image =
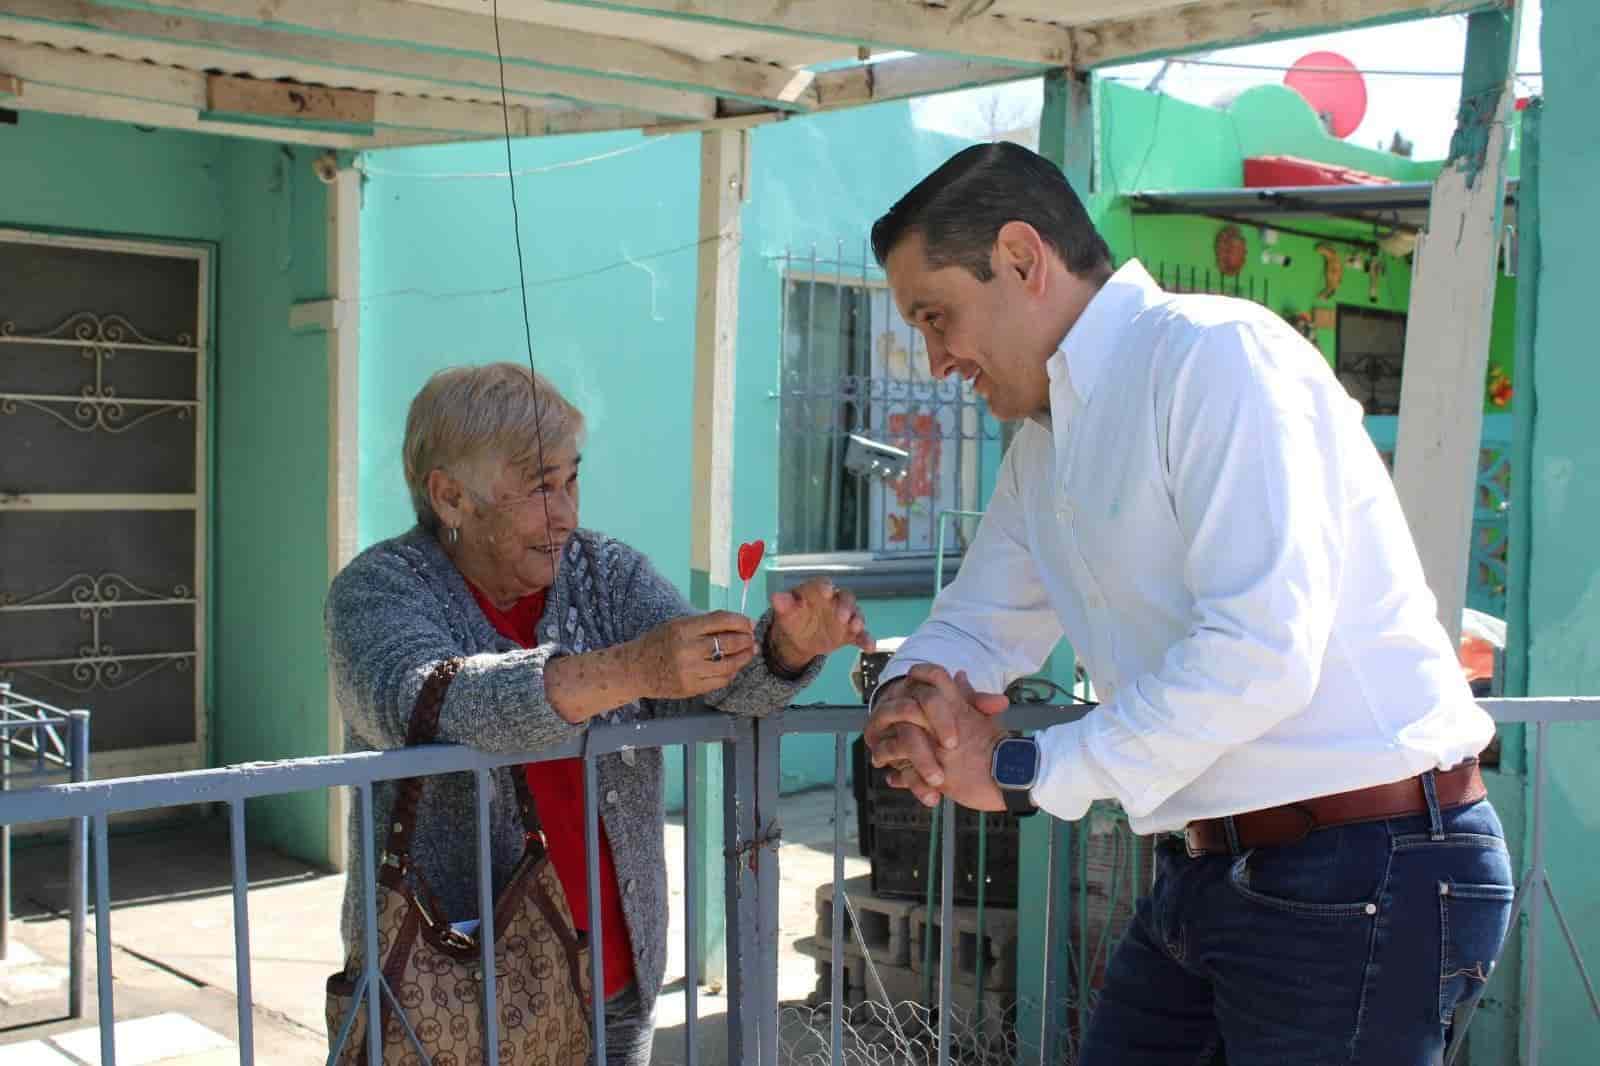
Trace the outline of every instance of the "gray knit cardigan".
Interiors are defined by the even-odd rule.
[[[423,681],[437,662],[456,656],[467,660],[448,690],[439,725],[439,742],[466,744],[488,752],[532,752],[573,739],[585,728],[567,723],[550,707],[543,690],[544,667],[555,657],[624,643],[667,621],[695,611],[642,554],[613,539],[582,529],[571,537],[551,588],[536,647],[525,650],[498,633],[479,609],[463,577],[431,534],[416,529],[365,550],[335,578],[327,599],[325,621],[347,751],[403,748],[410,714]],[[664,813],[662,760],[659,749],[639,749],[599,757],[597,786],[602,822],[611,846],[642,1004],[651,1010],[663,980],[668,932],[668,899],[663,836]],[[454,774],[428,779],[416,821],[412,855],[453,922],[477,917],[475,802],[472,775]],[[725,688],[691,701],[645,699],[597,718],[595,722],[616,722],[715,708],[732,714],[763,715],[784,706],[818,674],[820,658],[795,680],[774,675],[760,655]],[[494,772],[491,844],[497,896],[522,853],[522,830],[509,768]],[[341,926],[348,952],[361,940],[359,884],[352,876],[346,890]],[[375,854],[380,854],[394,796],[393,786],[381,783],[374,789]],[[351,857],[360,855],[360,830],[353,811],[348,829]],[[756,623],[757,646],[762,648],[771,613]]]

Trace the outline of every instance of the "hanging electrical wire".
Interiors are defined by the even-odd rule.
[[[536,453],[541,483],[546,474],[542,435],[543,415],[538,387],[538,375],[534,362],[531,337],[531,319],[528,307],[526,272],[520,230],[508,95],[506,86],[505,67],[500,23],[499,0],[493,0],[492,15],[499,78],[507,169],[519,285],[518,290],[524,330],[526,352],[530,371],[530,387],[533,393]],[[546,548],[552,548],[549,493],[540,492],[546,521],[545,530]]]
[[[358,169],[367,176],[403,178],[417,180],[448,180],[503,179],[529,176],[582,167],[633,153],[658,143],[663,143],[666,138],[654,137],[620,148],[577,159],[517,170],[489,171],[461,172],[415,172],[374,167],[364,162],[358,163]]]

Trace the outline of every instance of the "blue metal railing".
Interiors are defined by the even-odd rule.
[[[832,1016],[829,1031],[830,1062],[843,1063],[844,835],[844,743],[866,723],[864,707],[813,705],[757,720],[705,714],[592,728],[579,740],[537,753],[495,754],[446,745],[262,763],[147,777],[53,785],[0,795],[0,824],[86,818],[92,824],[102,1064],[115,1066],[107,823],[112,814],[208,802],[228,804],[232,836],[240,1062],[254,1063],[244,809],[247,799],[338,786],[355,788],[362,831],[358,876],[365,887],[365,995],[352,1008],[368,1010],[368,1033],[383,1034],[378,1011],[386,992],[376,948],[373,786],[375,782],[447,773],[473,773],[477,784],[477,869],[481,914],[491,913],[489,813],[490,772],[502,766],[576,756],[584,760],[588,883],[598,883],[598,816],[595,802],[596,758],[625,749],[724,744],[724,864],[727,892],[727,1061],[747,1066],[775,1066],[779,1062],[778,1013],[779,759],[783,737],[795,734],[834,735],[836,769],[831,956]],[[1541,899],[1549,898],[1587,987],[1589,978],[1543,868],[1543,756],[1549,724],[1600,720],[1600,699],[1484,700],[1498,722],[1536,722],[1535,806],[1530,847],[1532,869],[1519,888],[1516,907],[1529,907],[1531,932],[1537,937]],[[946,814],[942,863],[938,1063],[950,1062],[954,942],[954,819]],[[1084,707],[1015,706],[1004,718],[1010,728],[1035,729],[1080,717]],[[686,973],[695,974],[700,966],[694,920],[701,892],[691,860],[687,866]],[[1038,985],[1043,1004],[1052,1005],[1059,987],[1060,952],[1046,951]],[[1538,1024],[1537,948],[1532,949],[1523,1006],[1524,1025]],[[485,981],[486,1062],[498,1046],[494,981]],[[687,996],[686,1063],[697,1063],[697,1005],[691,979]],[[591,902],[590,925],[594,988],[601,989],[602,926]],[[598,994],[593,1003],[595,1063],[604,1066],[605,1002]],[[703,828],[690,787],[685,815],[686,856]],[[1038,1063],[1055,1062],[1051,1027],[1057,1012],[1046,1008]],[[493,922],[480,924],[485,973],[494,973]],[[1046,861],[1052,883],[1063,869],[1052,832]],[[369,1040],[369,1063],[379,1066],[381,1046]],[[1059,918],[1047,911],[1046,928]]]
[[[87,780],[89,761],[89,712],[85,710],[63,710],[17,693],[9,682],[0,682],[0,798],[18,786],[31,787],[64,778],[77,783]],[[83,1015],[85,976],[83,965],[87,891],[86,879],[85,824],[82,818],[72,818],[69,824],[69,949],[68,1016],[75,1019]],[[11,898],[11,823],[0,817],[0,961],[9,955]]]

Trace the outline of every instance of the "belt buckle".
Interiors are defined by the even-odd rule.
[[[1188,858],[1193,859],[1203,857],[1206,853],[1204,849],[1197,847],[1196,842],[1198,833],[1193,824],[1185,826],[1183,833],[1185,848]]]

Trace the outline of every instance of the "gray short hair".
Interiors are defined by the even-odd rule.
[[[419,524],[434,533],[441,523],[431,504],[427,482],[432,471],[440,468],[460,478],[487,461],[515,461],[543,449],[547,455],[581,443],[585,418],[546,378],[520,363],[501,362],[482,365],[450,367],[432,375],[412,401],[408,413],[402,450],[405,476]]]

